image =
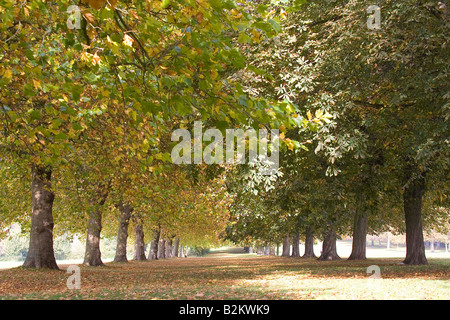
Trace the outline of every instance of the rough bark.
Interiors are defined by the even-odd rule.
[[[179,238],[177,237],[174,238],[173,253],[173,257],[178,257],[179,251]]]
[[[144,235],[143,226],[141,223],[137,223],[134,228],[135,234],[135,240],[134,255],[133,259],[137,261],[142,261],[146,260],[145,251],[145,246]]]
[[[339,260],[342,259],[338,256],[336,248],[336,233],[334,229],[335,228],[330,228],[326,235],[325,236],[323,243],[322,252],[318,260]]]
[[[180,245],[179,252],[179,257],[184,257],[184,246],[182,245]]]
[[[312,228],[308,228],[306,229],[305,238],[305,251],[303,256],[301,257],[306,258],[314,258],[316,257],[314,251],[314,236]]]
[[[31,221],[29,249],[23,267],[34,268],[40,268],[59,269],[56,263],[53,246],[53,231],[54,225],[52,213],[54,198],[54,194],[51,190],[51,177],[52,171],[50,167],[45,167],[34,165],[32,167],[32,181],[31,190],[32,200]]]
[[[117,244],[116,248],[116,252],[114,262],[128,262],[127,255],[127,247],[128,231],[129,223],[132,213],[132,208],[128,205],[119,204],[118,208],[121,213],[118,230]]]
[[[264,253],[264,247],[262,246],[257,246],[257,255],[263,255]]]
[[[88,226],[88,230],[86,244],[86,248],[84,260],[83,264],[89,266],[102,266],[104,265],[101,259],[100,242],[100,237],[102,226],[102,214],[100,208],[94,208],[91,212],[89,216]]]
[[[363,210],[359,210],[355,213],[354,220],[353,231],[352,250],[351,254],[347,260],[366,260],[366,246],[367,228],[368,214],[361,211]]]
[[[158,258],[158,254],[160,235],[160,230],[158,229],[153,229],[152,234],[152,242],[151,240],[150,250],[148,258],[150,260],[157,260]]]
[[[408,186],[404,189],[403,199],[406,229],[406,257],[403,263],[410,265],[424,265],[428,264],[425,254],[425,250],[422,223],[422,200],[425,187],[424,180],[419,178],[409,182]]]
[[[290,255],[290,241],[289,236],[286,236],[283,241],[283,245],[282,256],[285,257],[289,257]]]
[[[275,254],[275,247],[274,245],[270,245],[269,248],[269,255],[270,255],[274,256]]]
[[[169,238],[166,242],[165,253],[165,257],[168,258],[172,258],[173,245],[173,241],[172,238]]]
[[[159,259],[165,259],[165,243],[166,241],[164,239],[160,238],[158,246],[157,257]]]
[[[102,215],[101,208],[104,204],[108,195],[107,191],[105,191],[103,186],[100,186],[98,192],[97,197],[91,200],[91,205],[88,224],[88,229],[86,243],[86,248],[84,260],[83,264],[89,266],[102,266],[104,265],[101,259],[100,242],[100,238],[102,227]]]
[[[300,257],[300,248],[299,246],[300,236],[298,232],[295,232],[293,236],[293,244],[292,253],[291,257]]]

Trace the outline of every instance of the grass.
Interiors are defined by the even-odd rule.
[[[397,258],[379,259],[369,259],[365,261],[328,261],[320,262],[314,259],[300,259],[260,256],[231,252],[215,251],[205,257],[197,258],[175,258],[166,260],[122,263],[107,263],[105,267],[89,267],[81,266],[81,290],[69,290],[66,285],[67,280],[70,275],[65,272],[68,266],[61,266],[61,271],[47,270],[33,270],[18,268],[0,271],[0,299],[196,299],[259,299],[446,299],[450,299],[450,259],[429,259],[430,264],[426,266],[411,266],[397,265],[402,260]],[[380,267],[381,279],[371,279],[366,271],[372,264]]]

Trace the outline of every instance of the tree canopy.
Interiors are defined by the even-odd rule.
[[[272,1],[192,0],[80,1],[0,0],[0,121],[2,128],[0,135],[0,236],[4,236],[9,225],[16,221],[30,236],[30,246],[25,266],[57,268],[53,247],[53,233],[86,233],[86,265],[101,265],[100,235],[116,236],[118,227],[126,245],[129,223],[147,235],[155,250],[159,241],[179,240],[184,245],[207,247],[226,239],[251,246],[279,243],[288,236],[325,239],[322,259],[339,258],[325,248],[339,236],[352,235],[354,240],[354,259],[365,259],[365,234],[393,230],[406,233],[407,249],[406,264],[427,264],[422,231],[448,224],[449,117],[448,20],[446,4],[436,1],[376,1],[370,6],[362,0],[316,1]],[[270,175],[264,174],[266,159],[237,165],[222,163],[174,164],[171,158],[172,133],[181,128],[193,132],[198,121],[225,134],[229,129],[278,129],[280,166]],[[199,145],[203,149],[212,147],[216,141]]]

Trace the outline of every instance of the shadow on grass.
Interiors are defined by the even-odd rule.
[[[318,261],[314,259],[290,258],[251,255],[240,252],[218,251],[201,258],[177,258],[153,261],[131,261],[127,263],[107,263],[102,267],[89,267],[80,265],[82,290],[70,290],[65,286],[69,275],[65,273],[66,266],[60,266],[61,271],[18,268],[0,271],[0,298],[11,299],[19,298],[34,299],[304,299],[312,299],[322,296],[332,296],[339,293],[341,286],[347,281],[353,286],[357,284],[364,284],[368,277],[367,268],[372,265],[380,266],[382,278],[397,281],[404,279],[411,280],[413,285],[421,285],[418,281],[427,280],[448,281],[450,277],[450,259],[430,259],[429,266],[399,266],[400,259],[370,259],[362,261]],[[439,282],[440,290],[445,290],[445,285]]]

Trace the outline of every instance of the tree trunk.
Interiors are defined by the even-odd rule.
[[[285,236],[284,240],[283,241],[283,245],[282,256],[285,257],[289,257],[290,255],[290,241],[289,236]]]
[[[322,261],[325,260],[338,260],[342,259],[338,256],[336,248],[336,233],[334,229],[330,228],[325,237],[323,242],[323,246],[321,256],[317,259]]]
[[[179,253],[179,257],[184,257],[184,246],[182,245],[180,245]]]
[[[172,238],[170,238],[166,241],[165,256],[167,258],[171,258],[172,256],[173,246],[173,242]]]
[[[30,236],[29,249],[23,267],[34,268],[40,268],[59,269],[56,263],[53,246],[53,230],[54,226],[52,212],[54,198],[54,194],[51,190],[51,176],[52,172],[51,168],[32,165],[32,183],[31,188],[32,204]]]
[[[179,239],[180,238],[176,237],[174,239],[173,253],[173,257],[178,257],[179,247]]]
[[[108,190],[105,190],[105,186],[99,186],[98,189],[97,196],[91,200],[91,205],[88,224],[88,229],[86,243],[86,247],[85,256],[83,264],[89,266],[104,266],[104,265],[101,259],[100,242],[100,238],[102,227],[102,215],[101,208],[106,201],[108,194]]]
[[[358,212],[355,214],[354,221],[353,231],[352,250],[351,254],[347,260],[366,260],[366,247],[367,225],[368,217],[366,213],[360,214]]]
[[[262,246],[257,246],[257,255],[263,255],[264,253],[264,247]]]
[[[266,246],[264,249],[264,255],[269,255],[270,253],[270,246]]]
[[[101,211],[99,207],[92,209],[89,217],[88,226],[88,231],[87,235],[85,256],[83,264],[89,266],[102,266],[104,265],[101,259],[100,242],[100,237],[102,226],[102,215]]]
[[[135,236],[134,259],[136,261],[144,261],[146,260],[145,253],[145,247],[144,234],[143,227],[141,223],[137,223],[134,228],[135,232]]]
[[[301,257],[306,258],[314,258],[316,257],[314,253],[314,237],[312,228],[308,228],[306,229],[305,240],[305,251],[303,256]]]
[[[158,229],[153,229],[152,234],[152,240],[151,242],[149,255],[148,259],[151,260],[157,260],[158,258],[159,243],[160,237],[160,230]]]
[[[160,238],[158,247],[157,256],[158,259],[165,259],[165,240],[161,238]]]
[[[416,180],[410,181],[408,186],[405,188],[403,196],[405,220],[406,224],[406,257],[403,263],[410,265],[424,265],[428,264],[425,254],[425,250],[422,225],[422,199],[425,187],[423,178],[417,178]]]
[[[269,248],[269,255],[270,255],[274,256],[275,254],[275,247],[274,245],[270,245]]]
[[[300,257],[300,248],[299,246],[300,236],[298,232],[295,232],[293,236],[293,244],[292,253],[291,257]]]
[[[127,246],[128,232],[129,222],[131,217],[132,209],[129,205],[120,204],[118,207],[121,213],[118,232],[116,252],[114,262],[128,262],[127,255]]]
[[[388,232],[387,235],[387,244],[386,248],[389,249],[390,249],[390,232]]]

